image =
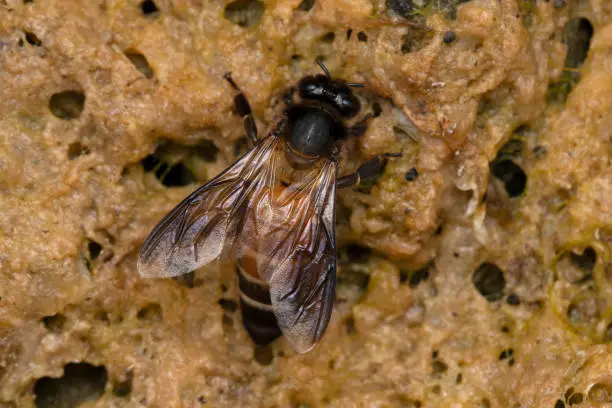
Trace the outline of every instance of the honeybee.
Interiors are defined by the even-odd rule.
[[[368,113],[350,127],[344,123],[360,114],[361,104],[352,89],[364,86],[332,78],[325,66],[320,63],[323,74],[305,76],[286,93],[285,108],[265,138],[259,138],[257,128],[247,99],[228,73],[225,78],[236,93],[234,101],[236,112],[242,117],[246,133],[255,146],[219,175],[193,192],[171,211],[152,231],[141,248],[138,261],[138,270],[141,276],[149,278],[163,278],[180,276],[215,261],[235,261],[238,274],[243,324],[254,343],[264,345],[283,335],[297,353],[306,353],[317,345],[327,328],[334,302],[336,278],[335,209],[336,189],[358,185],[361,179],[381,172],[387,158],[398,154],[385,154],[375,157],[361,165],[355,173],[337,178],[339,145],[346,138],[363,134],[372,115]]]

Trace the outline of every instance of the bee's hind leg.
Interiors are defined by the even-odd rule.
[[[254,145],[256,145],[258,141],[258,133],[256,124],[252,114],[252,111],[249,102],[244,94],[233,80],[229,72],[224,75],[224,78],[228,81],[232,88],[238,92],[234,99],[234,103],[236,111],[243,119],[245,131],[247,135]]]
[[[401,157],[401,153],[386,153],[377,156],[363,163],[355,172],[337,179],[336,184],[337,188],[355,187],[359,185],[362,179],[372,177],[382,172],[387,161],[387,158],[392,157]]]

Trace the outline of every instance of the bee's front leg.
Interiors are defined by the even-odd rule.
[[[243,118],[245,131],[255,146],[258,142],[258,133],[255,121],[252,115],[252,111],[247,99],[243,92],[240,89],[233,80],[229,72],[224,75],[224,78],[228,81],[232,88],[238,92],[234,99],[235,111]]]
[[[374,114],[370,113],[368,113],[358,122],[349,128],[348,129],[348,135],[350,136],[354,136],[356,137],[361,136],[366,133],[368,123],[374,116]]]
[[[362,179],[372,177],[382,172],[387,161],[387,158],[392,157],[401,157],[401,153],[384,153],[373,158],[365,162],[353,173],[339,178],[336,182],[337,188],[354,187],[359,185]]]

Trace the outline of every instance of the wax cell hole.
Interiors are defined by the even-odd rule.
[[[27,42],[32,45],[38,47],[42,45],[42,42],[34,33],[30,32],[25,32],[25,37]]]
[[[612,382],[600,382],[592,385],[589,389],[587,395],[589,401],[599,403],[612,403]]]
[[[195,278],[195,271],[192,271],[186,274],[174,277],[174,281],[183,286],[189,288],[193,288],[198,285],[199,279],[197,281]]]
[[[491,403],[489,399],[485,398],[483,398],[480,403],[478,407],[479,408],[489,408],[491,407]]]
[[[422,402],[414,399],[401,396],[399,399],[399,403],[398,407],[401,408],[421,408],[422,406]]]
[[[271,346],[267,345],[264,346],[256,345],[254,349],[254,357],[257,362],[261,365],[266,366],[271,364],[274,357]]]
[[[521,126],[515,130],[514,135],[517,135],[518,139],[517,138],[513,138],[503,145],[496,156],[496,160],[500,161],[509,158],[514,158],[518,157],[522,154],[523,150],[523,141],[520,139],[526,136],[519,136],[526,132],[521,129],[529,129],[525,126]]]
[[[140,5],[141,11],[143,15],[148,16],[154,15],[154,14],[159,12],[159,10],[157,6],[154,1],[150,0],[146,0],[140,3]]]
[[[478,267],[474,272],[472,276],[472,281],[475,287],[481,295],[491,302],[496,301],[502,298],[506,283],[503,271],[497,266],[497,265],[485,262]]]
[[[222,318],[222,324],[226,332],[235,330],[234,329],[233,322],[234,322],[232,317],[226,314],[224,314]]]
[[[137,51],[129,50],[125,52],[125,55],[139,72],[143,74],[147,78],[153,78],[154,73],[145,56]]]
[[[491,172],[494,176],[503,182],[507,193],[509,197],[516,197],[522,194],[526,186],[527,180],[527,176],[520,166],[511,160],[502,160],[493,162],[490,167]]]
[[[260,20],[265,8],[264,3],[257,0],[236,0],[226,5],[224,12],[224,17],[228,20],[239,26],[246,28],[256,25]]]
[[[568,68],[578,68],[585,60],[587,56],[594,31],[593,27],[589,20],[585,18],[575,18],[568,21],[564,27],[563,36],[563,42],[567,45],[568,49],[565,63]]]
[[[66,90],[52,95],[49,101],[49,108],[52,114],[57,117],[64,120],[70,120],[78,118],[81,114],[84,108],[85,100],[86,100],[85,95],[82,91]]]
[[[104,366],[97,366],[87,363],[70,363],[65,366],[63,376],[59,378],[44,377],[37,380],[34,387],[35,401],[37,408],[75,408],[88,401],[94,401],[100,398],[104,392],[108,377],[107,371]]]
[[[113,394],[119,397],[126,397],[130,395],[132,390],[132,385],[133,375],[132,371],[128,371],[123,379],[117,380],[113,383],[113,387],[112,390]]]
[[[335,38],[335,33],[333,32],[329,32],[324,35],[320,39],[322,42],[330,44],[334,42]]]
[[[370,279],[370,275],[365,272],[358,269],[351,269],[347,268],[338,278],[338,286],[347,287],[353,287],[356,291],[360,293],[365,292],[369,284]]]
[[[416,52],[421,50],[432,40],[433,36],[433,32],[431,31],[419,29],[408,29],[408,31],[402,36],[401,41],[400,52],[403,54],[407,54],[412,52]]]
[[[416,12],[420,9],[416,3],[418,2],[414,0],[386,0],[386,8],[394,14],[400,16],[404,18],[409,19],[414,17]]]
[[[547,96],[548,103],[564,103],[577,82],[580,80],[580,73],[577,69],[583,64],[588,54],[593,33],[593,27],[589,20],[585,18],[575,18],[568,21],[564,27],[563,32],[563,41],[567,47],[567,51],[565,65],[568,69],[564,71],[559,80],[549,84]],[[565,5],[565,0],[554,0],[553,5],[561,4]]]
[[[584,283],[592,279],[593,275],[593,270],[597,260],[597,253],[590,247],[568,252],[559,257],[558,261],[556,263],[555,269],[558,276],[571,283],[578,284]]]
[[[235,157],[239,157],[248,152],[249,148],[249,143],[246,137],[242,137],[244,138],[237,139],[234,143],[233,148],[234,155]]]
[[[380,104],[378,102],[374,102],[372,105],[372,108],[374,117],[378,117],[380,116],[382,112],[382,108]]]
[[[162,309],[160,305],[156,303],[151,303],[140,309],[137,314],[137,318],[143,321],[158,322],[162,320],[163,314]]]
[[[404,283],[408,282],[410,286],[414,288],[420,284],[428,279],[430,275],[429,266],[424,267],[415,271],[404,270],[400,270],[400,282]]]
[[[533,147],[532,152],[533,156],[538,159],[542,158],[545,156],[547,152],[547,148],[545,146],[541,145],[537,145]]]
[[[409,283],[411,287],[415,287],[420,283],[425,281],[429,278],[430,274],[429,269],[428,267],[420,269],[414,272],[410,278],[410,279]]]
[[[608,324],[608,325],[604,334],[604,341],[607,342],[612,342],[612,323]]]
[[[441,378],[443,374],[447,372],[448,370],[448,365],[442,361],[437,359],[435,359],[432,363],[432,376],[435,378]]]
[[[452,31],[448,31],[444,33],[443,37],[443,41],[445,44],[449,44],[455,41],[456,39],[456,33]]]
[[[219,150],[215,143],[209,140],[204,139],[196,146],[194,150],[197,155],[203,159],[208,162],[216,162],[219,152]]]
[[[414,167],[412,168],[406,172],[405,176],[404,176],[406,180],[410,182],[416,180],[418,177],[418,170]]]
[[[361,246],[356,244],[349,244],[346,248],[347,255],[350,262],[354,262],[361,263],[365,262],[371,257],[372,251],[370,248]]]
[[[354,318],[351,316],[350,316],[344,321],[346,333],[349,335],[355,334],[357,332]]]
[[[506,301],[509,305],[516,306],[520,304],[520,298],[515,294],[511,294],[507,296]]]
[[[63,315],[58,313],[53,315],[42,317],[42,321],[46,329],[52,332],[57,333],[61,332],[65,325],[67,318]]]
[[[104,323],[108,325],[110,324],[110,317],[109,313],[103,310],[95,313],[94,317],[95,319]]]
[[[576,266],[583,270],[587,274],[591,274],[595,265],[597,259],[597,255],[592,247],[587,247],[581,254],[577,254],[573,252],[570,255],[571,262]]]
[[[89,260],[93,261],[93,260],[97,259],[101,252],[102,248],[102,247],[99,243],[90,240],[88,243],[88,252]]]
[[[512,348],[508,349],[506,349],[501,352],[499,356],[499,360],[509,359],[509,358],[513,357],[513,354],[514,352]]]
[[[79,142],[73,142],[75,143],[71,143],[68,147],[67,155],[70,160],[73,160],[80,156],[84,155],[89,153],[89,149],[85,146]]]
[[[218,302],[224,311],[231,313],[235,312],[237,309],[237,304],[234,300],[222,298]]]
[[[299,4],[298,9],[298,10],[303,11],[309,11],[314,6],[315,2],[315,0],[304,0]]]
[[[577,405],[581,404],[584,400],[584,395],[581,393],[574,393],[569,397],[568,402],[570,406]]]
[[[183,186],[193,184],[196,180],[195,175],[181,162],[171,165],[161,160],[153,154],[146,157],[141,162],[145,171],[146,172],[153,171],[155,175],[162,184],[168,187]]]

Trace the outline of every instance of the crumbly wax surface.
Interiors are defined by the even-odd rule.
[[[517,408],[607,407],[612,402],[612,3],[604,0],[290,0],[286,1],[118,0],[0,0],[0,407],[292,407],[442,407]],[[262,135],[282,108],[283,92],[306,74],[318,73],[317,58],[337,77],[367,85],[357,91],[365,112],[374,112],[365,135],[345,141],[341,153],[341,173],[346,175],[375,154],[402,151],[402,157],[390,159],[382,176],[355,189],[339,191],[337,204],[338,282],[336,302],[328,331],[313,352],[297,356],[281,338],[269,347],[255,348],[242,327],[235,277],[231,267],[211,268],[179,280],[143,280],[135,271],[138,249],[154,225],[186,195],[234,162],[248,147],[241,121],[233,111],[233,92],[222,76],[229,71],[248,97]]]

